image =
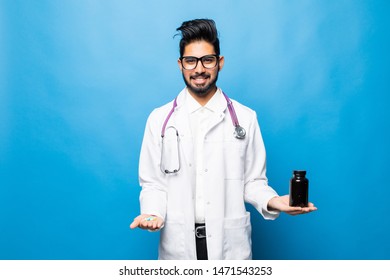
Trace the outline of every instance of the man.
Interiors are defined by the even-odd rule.
[[[308,207],[290,207],[288,195],[280,197],[269,185],[266,177],[265,150],[255,112],[235,101],[231,101],[216,85],[219,73],[224,65],[224,57],[220,55],[219,39],[214,21],[205,19],[186,21],[176,30],[181,32],[179,67],[186,85],[174,101],[154,110],[148,118],[140,156],[139,175],[142,188],[140,196],[141,214],[135,218],[130,228],[138,227],[152,231],[161,230],[159,250],[159,259],[252,259],[250,214],[245,210],[245,202],[251,203],[265,219],[276,219],[281,211],[293,215],[307,213],[318,209],[310,202]]]

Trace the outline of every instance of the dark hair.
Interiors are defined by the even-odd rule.
[[[180,48],[180,57],[182,57],[184,52],[185,47],[189,44],[195,41],[199,41],[203,40],[213,45],[217,56],[221,55],[220,54],[220,49],[217,29],[214,21],[210,19],[196,19],[192,20],[183,22],[181,26],[176,29],[177,31],[181,32],[181,38],[179,46]]]

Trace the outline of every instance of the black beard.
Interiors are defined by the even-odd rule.
[[[203,97],[209,94],[212,89],[216,88],[216,83],[218,78],[218,74],[219,74],[217,71],[216,77],[212,80],[208,86],[202,87],[195,87],[191,86],[190,82],[186,80],[184,74],[182,74],[184,81],[189,90],[195,94],[200,97]],[[198,74],[200,75],[192,76],[195,78],[201,76],[205,77],[209,77],[209,75],[203,74]]]

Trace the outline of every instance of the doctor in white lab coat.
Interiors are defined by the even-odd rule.
[[[141,215],[135,218],[130,227],[161,231],[159,250],[159,259],[197,259],[195,223],[198,216],[202,217],[206,227],[207,253],[209,259],[252,259],[250,214],[245,207],[245,202],[252,204],[265,219],[276,219],[282,210],[293,215],[306,213],[317,210],[311,202],[306,208],[288,206],[288,196],[279,196],[268,184],[266,173],[266,156],[263,141],[255,112],[233,100],[233,106],[240,124],[246,131],[245,139],[239,139],[234,136],[233,119],[221,89],[216,86],[218,75],[224,64],[224,58],[219,55],[219,47],[205,39],[189,40],[187,37],[186,44],[181,45],[181,56],[178,63],[186,85],[174,101],[154,110],[148,118],[141,150],[139,169],[140,184],[142,188],[140,196]],[[209,114],[204,125],[194,124],[192,113],[203,109]],[[210,24],[209,20],[194,23],[199,24],[201,30],[202,24]],[[185,38],[185,22],[180,30]],[[165,134],[163,148],[161,134]],[[215,68],[213,59],[209,55],[216,57]],[[170,173],[164,173],[165,167]]]

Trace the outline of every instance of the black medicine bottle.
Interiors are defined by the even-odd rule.
[[[308,205],[308,183],[309,185],[308,179],[304,176],[306,176],[306,171],[302,170],[294,170],[293,172],[293,176],[290,181],[290,193],[289,204],[290,206],[294,206],[307,207]]]

